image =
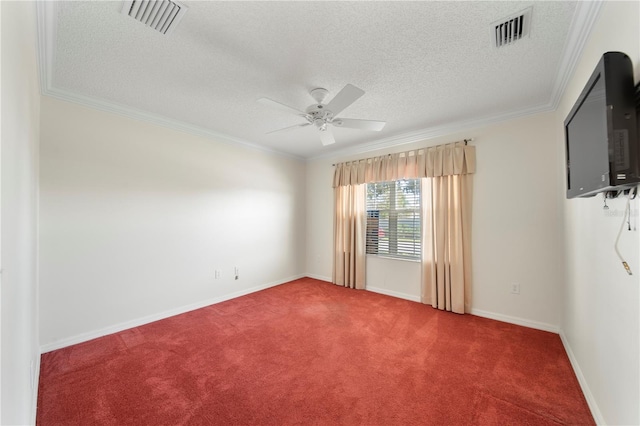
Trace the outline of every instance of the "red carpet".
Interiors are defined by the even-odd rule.
[[[364,291],[347,289],[310,279],[302,279],[209,307],[42,355],[37,421],[41,425],[217,425],[354,424],[365,425],[523,425],[594,424],[558,335],[472,316],[447,313],[420,304]]]

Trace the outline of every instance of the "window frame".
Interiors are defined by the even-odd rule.
[[[401,179],[390,181],[368,183],[365,192],[366,226],[365,241],[365,253],[369,255],[397,260],[412,261],[421,261],[423,247],[422,238],[422,179]],[[413,195],[403,201],[407,204],[402,207],[397,204],[402,197],[397,191],[403,191],[408,194],[408,190],[403,190],[401,182],[410,182],[414,186]],[[408,222],[412,232],[402,232],[399,227],[402,223],[400,221]],[[374,194],[381,194],[374,201],[370,197],[371,193],[370,186],[373,186]],[[379,208],[379,204],[388,203],[388,208]],[[386,217],[386,226],[381,226],[384,217]],[[387,198],[380,188],[388,193]],[[387,243],[385,251],[384,239]],[[401,239],[408,240],[403,243]],[[405,189],[409,186],[405,184]]]

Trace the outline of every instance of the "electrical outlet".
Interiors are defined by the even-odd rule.
[[[520,293],[520,284],[518,283],[512,283],[511,286],[511,294],[514,294],[519,295]]]
[[[215,279],[219,279],[221,276],[221,271],[217,269],[215,271]]]
[[[240,268],[236,267],[234,269],[235,276],[235,280],[238,280],[239,278],[239,269]]]

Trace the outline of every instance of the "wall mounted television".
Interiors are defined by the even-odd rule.
[[[619,52],[608,52],[603,55],[564,123],[565,131],[567,189],[567,198],[590,197],[602,192],[627,189],[640,184],[640,154],[636,113],[632,62],[626,54]]]

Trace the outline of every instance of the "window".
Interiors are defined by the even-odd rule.
[[[367,214],[366,253],[395,258],[419,260],[421,256],[421,210],[420,179],[411,179],[367,184]]]

